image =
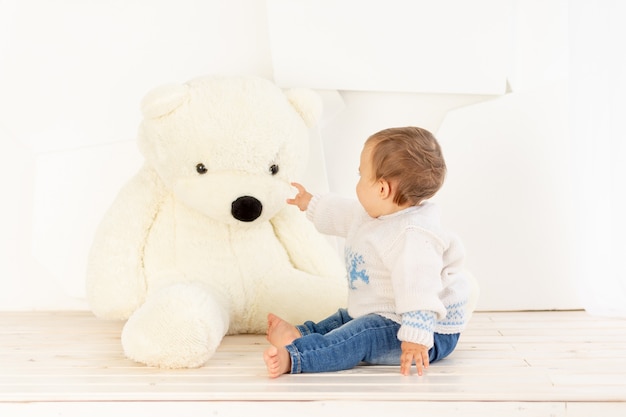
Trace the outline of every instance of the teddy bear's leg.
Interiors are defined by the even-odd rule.
[[[178,283],[160,289],[148,297],[146,301],[129,319],[122,332],[122,344],[126,355],[133,360],[152,366],[171,368],[189,368],[202,366],[213,354],[228,330],[229,320],[227,309],[220,299],[204,285],[191,283]]]
[[[258,292],[256,301],[262,316],[264,320],[267,312],[271,312],[293,324],[300,324],[307,320],[318,321],[323,319],[334,313],[339,309],[347,307],[347,284],[343,278],[317,276],[297,270],[291,269],[267,278],[265,284],[269,286],[267,290]]]

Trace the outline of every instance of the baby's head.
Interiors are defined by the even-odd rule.
[[[442,185],[446,174],[446,166],[440,146],[435,137],[427,130],[417,127],[401,127],[382,130],[370,136],[366,141],[364,147],[371,146],[372,169],[375,181],[381,179],[395,183],[395,190],[393,202],[399,206],[419,204],[423,201],[435,195]]]

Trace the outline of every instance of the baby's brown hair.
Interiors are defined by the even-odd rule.
[[[372,164],[375,177],[374,180],[384,179],[395,183],[394,203],[401,205],[405,204],[416,205],[436,194],[443,184],[446,172],[446,166],[439,143],[431,132],[422,128],[410,126],[384,129],[370,136],[365,142],[365,146],[372,146]]]

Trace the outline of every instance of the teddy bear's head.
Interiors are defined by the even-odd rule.
[[[212,76],[193,80],[187,83],[159,87],[147,94],[142,103],[143,120],[139,130],[139,147],[146,160],[155,170],[168,188],[172,190],[178,200],[201,213],[223,223],[242,225],[271,219],[285,204],[285,200],[293,191],[289,185],[306,163],[309,146],[309,128],[314,125],[321,114],[321,99],[315,92],[305,89],[282,90],[268,80],[252,77],[220,77]]]

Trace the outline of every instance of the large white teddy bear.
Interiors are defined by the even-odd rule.
[[[147,94],[142,103],[143,120],[139,128],[138,143],[145,160],[143,167],[121,190],[99,226],[89,255],[87,277],[87,299],[95,316],[111,319],[127,319],[121,338],[124,351],[129,358],[151,366],[175,368],[201,366],[210,358],[226,334],[265,333],[268,312],[272,311],[294,323],[323,318],[345,304],[345,270],[336,251],[324,236],[320,235],[297,208],[287,205],[285,200],[297,192],[289,185],[305,165],[309,146],[309,128],[315,124],[321,113],[321,100],[313,91],[305,89],[282,90],[268,80],[252,77],[223,77],[211,76],[193,80],[184,84],[163,86]]]

